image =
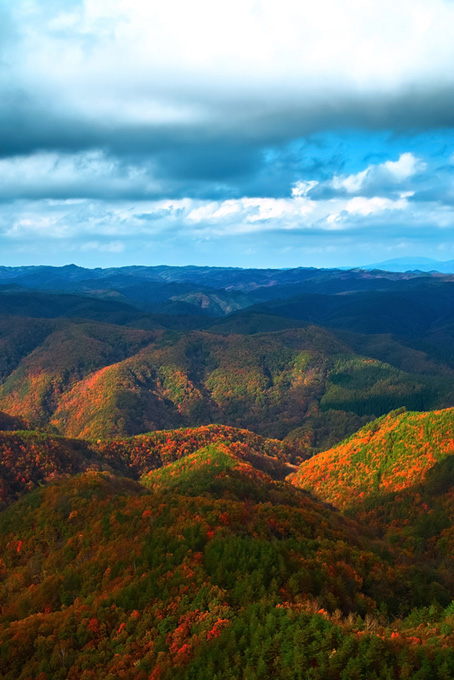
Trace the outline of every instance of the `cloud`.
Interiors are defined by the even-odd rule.
[[[375,165],[371,165],[367,168],[355,174],[344,176],[334,176],[330,184],[333,189],[342,193],[367,195],[378,191],[397,190],[402,191],[402,183],[416,175],[424,172],[427,168],[427,164],[409,152],[404,152],[396,161],[388,160],[381,164]]]
[[[358,254],[365,244],[422,242],[445,242],[454,203],[453,167],[454,131],[454,3],[441,0],[396,0],[296,2],[292,0],[233,0],[229,3],[172,0],[160,5],[133,0],[0,0],[0,243],[6,254],[52,252],[55,259],[67,252],[81,253],[87,262],[110,258],[123,262],[142,252],[171,261],[251,261],[259,264],[282,256],[283,267],[290,251],[303,258],[300,242],[312,253]]]
[[[162,192],[161,184],[153,177],[153,170],[150,164],[135,164],[123,162],[116,158],[105,154],[102,150],[92,150],[73,154],[44,151],[31,154],[0,159],[0,198],[80,198],[95,197],[114,198],[152,196]]]
[[[288,199],[253,199],[209,201],[192,199],[180,199],[173,201],[138,201],[69,200],[36,201],[26,200],[0,204],[0,250],[5,256],[3,263],[8,265],[42,263],[64,264],[72,261],[87,266],[109,266],[129,264],[199,264],[225,266],[331,266],[360,264],[374,261],[374,255],[386,260],[392,249],[439,258],[441,247],[444,258],[454,257],[451,233],[454,216],[454,208],[430,202],[414,204],[410,199],[351,197],[315,201],[306,197]]]
[[[138,0],[59,2],[26,0],[2,1],[1,11],[15,38],[3,46],[5,68],[0,77],[2,95],[0,144],[5,153],[15,154],[40,150],[80,150],[97,147],[116,153],[150,153],[177,145],[187,149],[210,148],[213,144],[224,148],[234,139],[253,146],[273,145],[323,129],[356,126],[403,129],[453,124],[452,96],[454,49],[454,5],[440,0],[409,0],[372,2],[321,0],[316,4],[284,0],[278,4],[265,0],[233,0],[229,5],[196,0],[189,4],[176,0],[158,6]]]
[[[423,172],[426,168],[426,163],[417,158],[411,153],[407,152],[402,154],[397,161],[386,161],[382,166],[383,170],[387,171],[395,180],[396,182],[400,182],[411,177],[419,172]]]
[[[190,196],[161,199],[154,196],[154,186],[145,166],[124,166],[99,151],[60,156],[54,153],[44,152],[33,156],[0,160],[0,175],[6,196],[16,191],[20,199],[5,201],[0,208],[0,236],[9,243],[45,239],[78,241],[87,243],[78,248],[83,252],[94,251],[116,253],[126,251],[125,241],[138,243],[150,238],[177,243],[185,251],[184,243],[211,242],[215,251],[215,242],[247,235],[280,234],[284,244],[290,232],[315,236],[335,231],[360,235],[366,229],[370,235],[386,214],[392,220],[392,229],[399,223],[399,232],[431,222],[432,230],[444,229],[453,217],[452,205],[433,196],[421,197],[424,187],[431,187],[431,169],[425,161],[410,152],[402,152],[397,158],[374,164],[349,175],[335,175],[322,180],[302,179],[295,181],[285,196],[251,196],[211,199]],[[40,182],[44,174],[53,198],[39,198]],[[448,187],[451,177],[449,165],[442,175]],[[379,237],[391,231],[388,226]]]
[[[357,196],[347,202],[345,209],[347,213],[355,215],[356,214],[366,216],[378,213],[387,210],[403,210],[407,208],[408,204],[405,198],[402,198],[396,201],[381,197],[365,198],[361,196]]]
[[[270,223],[274,229],[277,220],[285,226],[284,220],[300,219],[312,212],[316,205],[311,201],[298,198],[289,199],[255,198],[245,198],[238,200],[230,200],[219,202],[206,202],[187,213],[187,220],[195,224],[210,224],[215,231],[217,225],[227,222],[230,232],[239,230],[244,233],[246,231],[255,231],[258,224],[260,230],[266,228],[263,223]]]
[[[306,196],[313,188],[320,183],[316,180],[311,180],[307,181],[299,180],[293,185],[291,192],[292,197],[297,198]]]
[[[265,0],[235,0],[227,5],[196,0],[189,5],[181,0],[171,0],[157,10],[155,4],[134,0],[17,0],[13,3],[0,0],[0,152],[2,159],[0,196],[21,197],[165,198],[238,199],[244,196],[285,197],[298,181],[320,181],[320,175],[307,175],[311,160],[300,158],[291,145],[334,129],[348,136],[352,129],[391,130],[400,133],[453,125],[454,4],[441,1],[410,0],[373,2],[321,0],[316,5],[285,0],[278,4]],[[315,152],[311,164],[323,174],[335,169],[344,182],[344,191],[354,193],[363,180],[356,170],[348,174],[342,168],[345,158],[338,159],[337,168],[322,167],[327,159]],[[392,183],[393,168],[381,170]],[[372,197],[378,188],[371,180],[368,192]],[[17,184],[10,179],[17,173],[23,177]],[[318,191],[329,189],[321,181]]]

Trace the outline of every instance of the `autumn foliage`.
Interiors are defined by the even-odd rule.
[[[333,448],[303,463],[292,481],[295,485],[312,490],[320,497],[341,508],[356,507],[371,499],[402,490],[424,481],[435,464],[454,454],[454,409],[423,413],[408,413],[403,408],[371,423],[350,438]]]
[[[133,438],[89,443],[34,433],[17,432],[4,435],[2,454],[3,475],[27,475],[15,495],[23,496],[0,513],[0,676],[6,680],[37,678],[41,680],[133,678],[137,680],[303,678],[346,680],[353,678],[449,678],[454,676],[454,585],[444,563],[426,560],[404,545],[382,536],[359,517],[351,518],[284,480],[295,452],[277,441],[267,440],[246,431],[220,426],[151,433]],[[388,429],[394,418],[401,427],[406,416],[412,424],[413,414],[399,414],[382,421]],[[300,475],[310,461],[302,464]]]

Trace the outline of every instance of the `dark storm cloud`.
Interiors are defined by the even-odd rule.
[[[400,88],[368,85],[364,89],[331,80],[322,87],[308,77],[308,85],[294,75],[268,81],[263,75],[236,81],[231,76],[215,78],[209,69],[177,76],[169,55],[163,57],[162,71],[155,68],[151,57],[150,70],[143,73],[136,57],[127,55],[134,43],[121,43],[115,27],[125,19],[108,4],[100,19],[94,9],[104,3],[50,1],[8,4],[0,0],[0,159],[25,157],[51,151],[64,155],[101,151],[114,166],[94,183],[93,176],[53,180],[50,172],[39,182],[18,182],[10,197],[47,198],[177,198],[186,196],[209,199],[264,195],[277,197],[289,195],[293,183],[302,178],[328,179],[328,175],[341,172],[344,159],[304,158],[305,148],[294,158],[288,148],[294,142],[328,130],[391,130],[398,134],[454,126],[454,87],[448,72],[440,72],[433,78],[414,76],[415,84],[404,83]],[[137,168],[138,181],[124,181],[131,167]],[[319,186],[312,195],[327,198],[328,187]],[[157,108],[158,114],[149,116],[146,112],[149,106]],[[68,65],[68,73],[58,66],[59,58]],[[329,70],[329,64],[321,65],[321,74]]]
[[[302,138],[322,130],[363,129],[372,130],[389,129],[401,134],[454,126],[454,87],[429,86],[424,90],[414,90],[386,97],[381,94],[374,97],[348,97],[333,93],[331,99],[297,103],[263,113],[254,102],[238,101],[233,107],[212,101],[209,119],[205,123],[191,122],[176,124],[130,124],[114,123],[81,115],[76,116],[70,111],[55,109],[52,101],[45,106],[34,100],[33,94],[22,91],[3,91],[0,106],[0,149],[2,157],[28,154],[43,150],[71,152],[102,148],[120,158],[156,158],[169,173],[173,167],[178,178],[197,175],[203,179],[209,179],[215,173],[221,177],[229,177],[244,174],[245,164],[250,164],[250,170],[255,170],[257,154],[263,149],[282,146],[294,139]]]
[[[80,253],[80,262],[96,262],[96,257],[126,258],[136,252],[156,252],[163,261],[196,261],[251,264],[273,263],[285,266],[290,248],[300,257],[299,243],[313,252],[338,254],[354,248],[360,261],[363,246],[373,252],[373,244],[438,243],[452,220],[454,129],[454,10],[441,0],[406,0],[363,3],[321,0],[317,3],[264,3],[248,0],[219,3],[169,1],[159,6],[139,0],[0,0],[0,247],[20,259],[22,253]]]

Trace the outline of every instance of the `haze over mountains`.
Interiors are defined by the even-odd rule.
[[[454,273],[454,260],[440,261],[425,257],[404,257],[402,258],[396,258],[373,264],[360,267],[364,269],[381,269],[389,271],[401,272],[410,271],[438,272],[443,273]]]

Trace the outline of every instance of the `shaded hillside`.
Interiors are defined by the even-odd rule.
[[[84,294],[67,294],[56,291],[40,291],[0,287],[0,317],[11,318],[10,324],[22,323],[16,317],[23,317],[39,319],[74,319],[78,321],[86,320],[145,329],[183,328],[182,329],[198,328],[206,323],[206,318],[197,307],[191,306],[180,314],[181,318],[177,318],[174,314],[162,314],[160,305],[144,305],[144,309],[139,308],[133,300],[111,290],[84,291]]]
[[[76,290],[93,288],[104,289],[124,289],[130,286],[143,284],[160,288],[163,284],[190,285],[218,289],[252,291],[294,286],[300,284],[306,284],[319,287],[325,283],[338,282],[336,292],[360,285],[369,286],[375,281],[382,287],[389,283],[421,278],[421,272],[395,273],[383,271],[375,271],[304,268],[282,269],[246,269],[229,267],[179,266],[127,266],[119,268],[89,269],[72,265],[60,267],[45,266],[33,267],[0,267],[0,281],[7,285],[13,284],[33,289],[50,290]],[[424,278],[428,280],[432,276],[426,273]]]
[[[232,334],[248,335],[260,333],[275,332],[295,328],[304,328],[310,325],[306,322],[293,319],[288,319],[284,317],[261,314],[257,312],[247,310],[239,314],[234,314],[224,319],[213,321],[207,328],[208,331],[216,334],[223,334],[227,335]]]
[[[109,323],[126,324],[140,318],[140,312],[129,305],[119,301],[105,300],[79,295],[30,291],[12,289],[7,291],[0,291],[0,315],[26,316],[41,318],[55,318],[64,317],[69,318],[92,319]]]
[[[14,433],[8,432],[0,432],[0,508],[4,507],[13,501],[22,494],[46,482],[52,481],[62,475],[71,475],[88,470],[102,467],[102,461],[90,448],[85,442],[53,437],[42,433],[19,431]]]
[[[14,417],[4,413],[0,411],[0,431],[8,431],[21,430],[26,429],[26,423],[20,418]]]
[[[357,291],[346,294],[321,294],[316,291],[295,297],[287,295],[285,299],[267,302],[253,307],[247,312],[278,316],[361,333],[372,334],[391,333],[398,336],[423,338],[429,331],[454,323],[454,281],[416,279],[418,280],[408,282],[395,290],[367,291]]]
[[[152,307],[153,310],[162,314],[171,314],[175,315],[190,314],[196,312],[211,317],[221,317],[245,308],[253,304],[254,300],[249,298],[241,293],[221,293],[217,291],[212,292],[203,290],[201,291],[192,291],[185,294],[172,296],[164,303]]]
[[[119,323],[141,323],[139,309],[146,313],[176,315],[201,316],[199,323],[203,323],[203,316],[222,316],[258,303],[292,298],[296,295],[324,294],[329,296],[358,291],[386,291],[413,290],[414,286],[426,288],[441,280],[450,281],[453,277],[418,272],[394,273],[378,271],[303,268],[289,269],[251,269],[204,267],[137,266],[105,269],[89,269],[70,265],[63,267],[0,267],[0,287],[9,298],[0,295],[0,308],[5,313],[33,314],[39,316],[65,316],[64,305],[68,308],[67,315],[92,319],[94,314],[104,321]],[[45,291],[61,294],[46,301]],[[26,290],[35,292],[28,297]]]
[[[61,322],[56,321],[17,317],[0,316],[0,379],[3,381],[16,368],[23,358],[32,352],[54,331],[61,326]]]

